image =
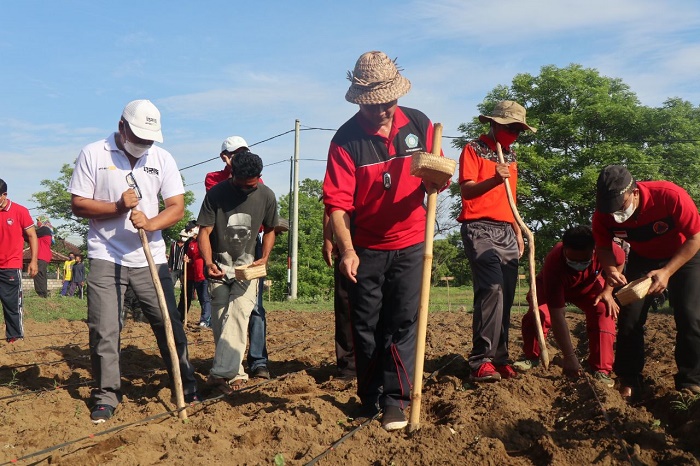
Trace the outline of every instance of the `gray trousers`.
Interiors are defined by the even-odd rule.
[[[475,372],[484,362],[491,362],[497,365],[503,365],[509,363],[508,340],[511,308],[513,304],[517,280],[519,253],[516,238],[511,224],[486,220],[462,223],[461,234],[466,254],[472,270],[474,295],[473,334],[473,348],[468,360],[471,370]]]
[[[121,399],[120,351],[121,311],[127,286],[130,285],[140,302],[143,313],[148,320],[153,331],[162,357],[172,381],[170,354],[167,343],[164,324],[154,284],[148,267],[134,268],[119,265],[105,260],[90,259],[90,275],[88,279],[88,325],[92,370],[97,386],[92,392],[93,404],[105,404],[116,407]],[[196,392],[196,381],[193,368],[188,359],[187,340],[182,323],[179,319],[172,280],[166,264],[156,265],[168,308],[178,357],[184,394]]]

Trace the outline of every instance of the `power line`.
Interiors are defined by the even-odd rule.
[[[287,134],[294,132],[293,128],[292,130],[287,131],[251,144],[247,147],[253,147],[260,144],[280,137]],[[216,160],[220,157],[215,157],[187,166],[179,169],[182,171],[212,161]]]

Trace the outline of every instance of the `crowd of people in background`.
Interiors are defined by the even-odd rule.
[[[528,294],[529,309],[522,321],[523,356],[515,362],[509,351],[509,330],[519,265],[526,244],[514,214],[519,166],[513,145],[523,131],[537,132],[526,120],[526,109],[516,101],[502,100],[478,119],[489,126],[488,132],[465,144],[459,159],[458,180],[462,207],[458,217],[465,254],[472,270],[474,296],[471,352],[467,356],[470,383],[500,382],[538,367],[541,350],[535,337],[537,312],[545,337],[551,330],[562,354],[563,375],[576,378],[588,371],[607,388],[617,384],[622,397],[636,396],[644,389],[644,322],[657,296],[669,296],[677,328],[675,388],[700,395],[700,214],[687,192],[669,181],[638,182],[625,166],[611,165],[601,170],[596,187],[596,206],[591,225],[572,226],[548,254],[536,279],[538,309]],[[153,142],[163,143],[160,111],[147,99],[127,103],[114,133],[84,147],[78,156],[69,187],[73,214],[89,220],[87,243],[90,271],[88,281],[82,255],[71,253],[62,266],[63,280],[60,296],[82,296],[86,282],[91,366],[97,386],[92,390],[90,419],[96,424],[109,420],[122,399],[120,360],[121,303],[132,292],[152,330],[171,379],[173,372],[163,319],[170,319],[186,403],[202,400],[187,349],[187,313],[195,296],[201,308],[197,326],[213,331],[215,349],[205,385],[231,396],[252,378],[269,379],[262,277],[247,278],[246,269],[266,268],[276,237],[289,227],[279,216],[275,194],[262,181],[263,162],[241,136],[226,137],[219,152],[225,168],[205,175],[206,195],[195,221],[189,222],[167,251],[162,231],[182,221],[184,214],[184,187],[173,155]],[[354,416],[380,417],[386,431],[403,430],[411,398],[426,217],[424,202],[427,189],[445,190],[410,174],[412,155],[433,150],[433,123],[422,111],[398,105],[398,100],[410,91],[411,83],[385,53],[374,51],[360,55],[350,76],[345,100],[358,106],[358,111],[339,128],[331,140],[323,186],[323,259],[334,270],[335,346],[338,377],[357,380],[358,411]],[[29,241],[31,258],[27,270],[40,297],[48,297],[46,278],[54,229],[44,216],[34,223],[27,209],[7,199],[7,184],[0,179],[0,290],[9,344],[24,337],[21,278],[23,244]],[[585,313],[589,352],[586,368],[576,355],[564,315],[569,302]],[[612,291],[642,276],[653,280],[647,298],[620,307]],[[168,308],[162,311],[146,258],[151,253]],[[175,300],[175,283],[180,283],[180,303]],[[514,196],[510,201],[503,186],[508,184]]]

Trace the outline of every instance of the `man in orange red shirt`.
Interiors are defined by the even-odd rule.
[[[668,289],[670,303],[673,310],[677,331],[675,353],[678,372],[674,377],[676,389],[687,391],[695,395],[700,393],[700,215],[694,201],[684,189],[668,181],[653,181],[637,182],[625,166],[611,165],[602,170],[597,181],[596,209],[592,222],[597,251],[610,286],[620,286],[642,277],[649,277],[653,280],[646,298],[622,307],[619,318],[614,369],[620,380],[620,392],[623,397],[631,397],[642,388],[642,371],[644,367],[644,324],[654,297]],[[624,239],[630,246],[627,267],[624,275],[615,269],[612,248],[614,237]]]
[[[602,266],[594,249],[595,245],[591,227],[582,225],[568,229],[564,234],[561,242],[557,243],[547,255],[542,269],[536,278],[539,313],[545,339],[551,328],[562,354],[564,374],[571,377],[581,376],[581,366],[576,356],[565,317],[566,303],[572,303],[584,312],[589,345],[588,363],[595,378],[608,387],[613,387],[614,383],[610,376],[614,361],[613,345],[615,338],[615,320],[620,309],[612,295],[612,287],[606,284],[602,273]],[[530,293],[527,294],[530,310],[522,318],[522,331],[524,359],[515,363],[514,367],[520,371],[525,371],[539,364],[540,348],[537,339],[535,316]],[[625,252],[615,243],[613,250],[617,270],[622,272],[625,262]]]
[[[465,250],[472,269],[474,296],[473,332],[473,347],[468,360],[471,371],[470,380],[474,382],[490,382],[518,376],[509,363],[508,338],[511,307],[514,299],[519,259],[525,249],[521,231],[514,218],[503,183],[508,182],[515,198],[517,181],[517,166],[516,155],[511,146],[523,130],[537,131],[526,123],[526,110],[514,101],[502,101],[497,103],[491,115],[478,115],[482,123],[490,122],[490,131],[465,145],[460,157],[459,174],[462,202],[462,209],[457,221],[462,222],[461,233]],[[497,140],[502,147],[505,163],[499,163],[496,148]]]
[[[30,244],[31,257],[28,267],[28,272],[31,277],[36,276],[38,269],[38,244],[34,222],[26,208],[9,200],[7,196],[7,183],[0,178],[0,299],[2,303],[6,328],[5,338],[8,343],[12,343],[24,337],[23,319],[22,280],[23,256],[25,236]]]

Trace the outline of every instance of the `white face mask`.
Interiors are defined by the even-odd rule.
[[[573,269],[579,272],[586,270],[591,264],[593,260],[583,261],[572,261],[567,258],[566,261],[567,265]]]
[[[130,155],[137,159],[140,158],[147,153],[151,146],[150,144],[147,145],[143,144],[139,144],[133,143],[125,139],[124,138],[123,144],[126,151]]]
[[[622,223],[629,219],[633,214],[636,209],[634,199],[626,209],[618,211],[612,213],[614,220],[618,223]]]

